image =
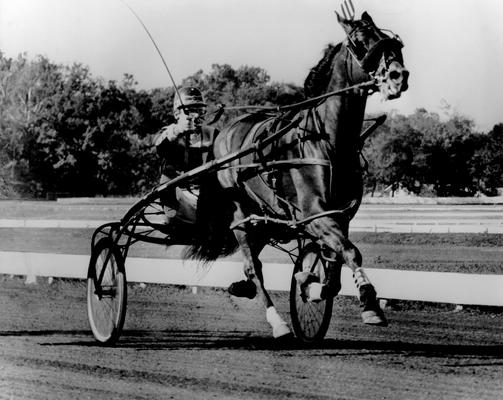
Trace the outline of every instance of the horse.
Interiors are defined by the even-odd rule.
[[[279,219],[302,219],[321,214],[306,225],[306,230],[322,244],[326,258],[340,264],[345,264],[352,270],[362,308],[361,317],[364,324],[387,326],[387,321],[377,299],[377,292],[362,267],[362,254],[348,238],[349,224],[360,206],[363,194],[363,174],[360,156],[361,144],[360,134],[363,126],[367,96],[379,91],[385,100],[397,99],[408,87],[408,72],[404,65],[401,51],[403,44],[398,36],[389,31],[379,29],[368,13],[364,12],[359,20],[336,16],[347,37],[338,45],[329,44],[321,60],[310,71],[304,83],[305,94],[310,100],[304,106],[288,108],[280,115],[267,111],[249,112],[236,118],[225,126],[215,140],[212,154],[218,159],[258,142],[276,132],[283,130],[281,135],[266,146],[231,162],[228,166],[212,173],[201,184],[197,207],[196,234],[187,256],[206,263],[241,249],[244,259],[244,272],[247,279],[229,286],[229,292],[234,295],[251,298],[259,295],[266,309],[266,320],[271,324],[273,337],[278,338],[291,334],[288,325],[277,311],[264,283],[260,253],[274,235],[281,235],[270,224],[244,223],[253,215]],[[341,284],[330,280],[310,299],[314,301],[337,295]],[[309,277],[302,273],[295,275],[300,284],[305,283]],[[326,210],[340,210],[331,214]]]

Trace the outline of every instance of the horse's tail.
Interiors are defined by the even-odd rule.
[[[229,193],[229,191],[221,187],[216,173],[211,173],[202,180],[200,187],[197,205],[196,220],[194,231],[194,241],[191,246],[186,249],[185,257],[195,259],[205,262],[213,261],[220,257],[232,254],[238,249],[238,243],[230,227],[236,207]]]

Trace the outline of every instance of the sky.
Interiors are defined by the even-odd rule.
[[[309,69],[318,62],[326,45],[343,41],[344,35],[333,10],[340,10],[340,1],[316,0],[0,0],[0,50],[9,58],[25,52],[31,59],[38,55],[47,56],[52,62],[70,65],[75,62],[88,66],[94,76],[121,81],[124,72],[133,74],[141,90],[172,85],[162,61],[144,29],[123,1],[135,10],[149,30],[162,53],[177,84],[184,78],[201,69],[209,73],[212,63],[229,64],[234,68],[246,65],[264,68],[274,81],[302,85]],[[405,64],[410,71],[409,88],[400,99],[384,102],[376,94],[369,99],[367,110],[371,112],[388,112],[392,110],[408,115],[420,106],[444,116],[447,104],[453,112],[472,118],[480,130],[490,130],[494,124],[503,122],[503,0],[353,0],[358,18],[364,10],[370,13],[378,27],[389,29],[400,35],[405,45],[403,52]]]

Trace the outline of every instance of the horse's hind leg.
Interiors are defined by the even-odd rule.
[[[240,245],[244,258],[244,272],[250,283],[254,283],[257,294],[264,304],[266,311],[266,317],[267,321],[271,326],[273,330],[273,337],[278,338],[290,334],[290,330],[286,322],[284,321],[276,310],[270,296],[264,286],[264,282],[262,270],[262,264],[258,257],[264,246],[263,242],[251,240],[250,234],[243,231],[235,231],[235,235]]]

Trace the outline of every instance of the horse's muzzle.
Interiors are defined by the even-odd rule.
[[[398,62],[394,60],[389,66],[386,72],[385,77],[382,82],[380,86],[380,90],[385,100],[389,100],[399,98],[402,93],[408,89],[408,83],[409,71]]]

